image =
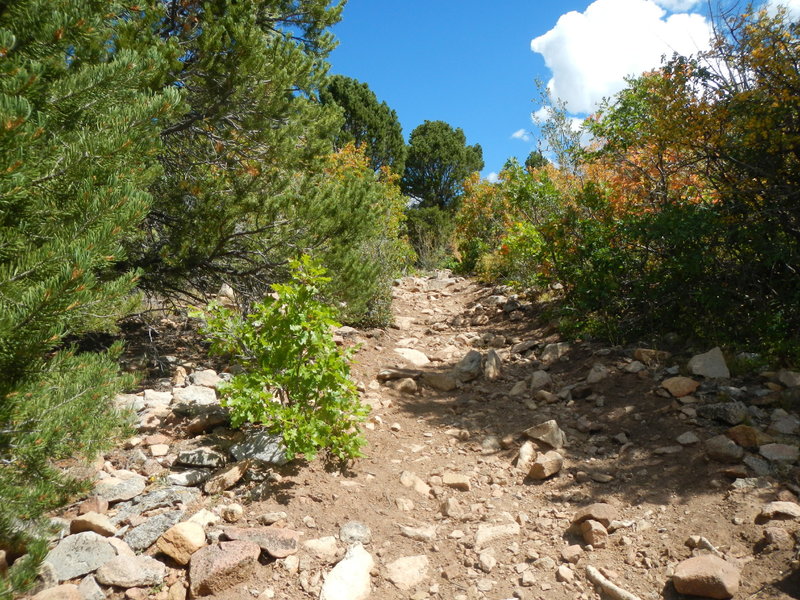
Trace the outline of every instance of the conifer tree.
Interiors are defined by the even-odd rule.
[[[0,579],[0,599],[29,586],[46,549],[36,522],[43,512],[60,504],[84,484],[60,472],[54,461],[69,457],[90,457],[109,442],[109,435],[120,423],[120,414],[111,401],[127,380],[118,376],[113,354],[80,353],[64,340],[111,327],[136,281],[135,273],[112,274],[108,268],[122,257],[121,239],[146,215],[151,200],[145,190],[158,173],[158,125],[181,99],[175,90],[156,93],[142,91],[143,82],[151,81],[161,59],[114,47],[112,25],[126,17],[117,3],[104,0],[19,0],[0,6],[0,174],[0,499],[0,548],[12,564],[5,579]]]

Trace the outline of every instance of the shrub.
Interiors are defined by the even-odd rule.
[[[320,449],[342,460],[361,456],[360,448],[366,443],[358,429],[368,410],[360,404],[357,390],[349,377],[351,350],[339,350],[332,337],[332,328],[339,325],[334,319],[335,311],[317,299],[322,286],[328,282],[323,269],[305,255],[291,264],[291,282],[273,285],[274,294],[255,305],[251,314],[243,316],[218,305],[211,305],[205,315],[204,333],[210,338],[212,353],[230,356],[245,370],[221,389],[223,405],[230,407],[232,425],[239,427],[246,423],[263,424],[270,432],[282,435],[289,458],[301,453],[312,459]]]

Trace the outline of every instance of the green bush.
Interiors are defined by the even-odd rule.
[[[452,239],[455,227],[454,219],[451,212],[432,206],[434,207],[410,208],[406,213],[406,225],[410,243],[417,255],[417,265],[423,269],[430,270],[443,267],[452,256]]]
[[[212,352],[233,358],[244,370],[221,389],[223,405],[230,407],[232,424],[237,428],[246,423],[263,424],[270,432],[282,435],[289,458],[301,453],[312,459],[320,449],[342,460],[361,456],[360,448],[366,443],[358,428],[368,412],[360,403],[357,390],[349,377],[351,351],[338,349],[332,337],[332,328],[337,326],[334,310],[316,299],[322,287],[328,281],[323,270],[304,255],[300,260],[291,262],[292,282],[273,285],[274,293],[255,305],[251,314],[243,316],[218,305],[211,305],[205,315],[204,331],[211,341]]]

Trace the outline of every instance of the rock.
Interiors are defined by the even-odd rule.
[[[117,529],[111,521],[111,519],[106,515],[93,512],[89,512],[77,517],[70,522],[70,533],[75,534],[87,531],[92,531],[105,537],[109,537],[114,535]]]
[[[217,396],[215,390],[208,387],[197,385],[190,385],[185,387],[173,389],[173,403],[184,405],[182,412],[192,412],[198,408],[217,404]]]
[[[247,459],[252,459],[271,464],[282,465],[288,463],[282,437],[278,435],[271,434],[265,431],[257,431],[259,432],[250,433],[244,441],[231,447],[230,452],[238,462]]]
[[[604,365],[600,364],[595,364],[590,370],[586,378],[586,383],[590,385],[597,383],[604,380],[609,376],[610,372],[608,368]]]
[[[199,490],[177,486],[173,486],[156,490],[140,496],[128,502],[117,505],[117,511],[112,520],[118,525],[128,521],[132,518],[147,512],[160,508],[173,507],[180,504],[189,505],[201,495]]]
[[[788,388],[800,387],[800,372],[792,371],[783,369],[778,372],[778,381],[782,384]]]
[[[183,510],[173,510],[149,518],[142,524],[130,530],[123,536],[123,540],[135,551],[141,551],[145,550],[155,543],[160,536],[171,527],[180,521],[185,511]]]
[[[497,564],[497,559],[491,551],[481,552],[478,557],[479,561],[479,568],[486,573],[490,573],[494,568]]]
[[[687,366],[690,373],[708,378],[721,378],[726,379],[730,378],[730,373],[720,347],[716,347],[705,353],[696,355],[691,358]]]
[[[64,537],[54,549],[50,551],[45,559],[53,567],[58,581],[63,581],[75,578],[93,572],[105,563],[117,556],[115,548],[102,536],[90,531]]]
[[[180,452],[176,461],[179,464],[191,466],[215,468],[219,467],[227,463],[228,459],[225,454],[211,447],[202,447],[191,450],[188,450]]]
[[[197,523],[205,529],[220,522],[220,517],[207,509],[202,509],[190,517],[187,522]]]
[[[512,388],[509,393],[510,396],[515,397],[522,396],[527,394],[529,385],[527,381],[521,380],[516,383]]]
[[[43,590],[34,595],[31,600],[84,600],[78,586],[71,584],[63,584]]]
[[[763,477],[771,474],[772,470],[768,462],[761,458],[756,456],[749,455],[744,458],[743,463],[753,471],[758,477]]]
[[[484,377],[488,380],[492,381],[498,379],[502,374],[502,361],[496,350],[492,349],[488,352],[484,366]]]
[[[669,352],[643,348],[638,348],[634,350],[634,358],[639,361],[647,365],[651,365],[668,360],[671,356]]]
[[[761,544],[771,550],[782,550],[786,551],[794,549],[795,543],[794,539],[788,531],[780,527],[765,527]]]
[[[462,491],[471,491],[471,484],[470,479],[468,476],[461,474],[447,472],[442,475],[442,482],[445,486]]]
[[[150,446],[150,452],[153,457],[161,457],[166,456],[169,452],[170,447],[166,444],[159,444]]]
[[[526,340],[512,345],[511,350],[511,354],[522,354],[535,347],[539,343],[535,340]]]
[[[725,434],[739,445],[745,448],[754,449],[762,445],[772,442],[772,438],[766,434],[751,426],[745,425],[738,425],[729,429]]]
[[[557,568],[556,575],[556,580],[560,582],[570,582],[574,580],[574,572],[566,565],[561,565]]]
[[[105,600],[106,596],[98,584],[94,576],[90,575],[82,580],[78,587],[82,600]]]
[[[800,419],[793,415],[786,415],[773,420],[768,429],[769,432],[778,435],[796,435],[800,429]]]
[[[447,392],[456,389],[458,384],[456,380],[449,375],[442,373],[425,373],[423,376],[423,381],[432,388],[438,391]]]
[[[722,600],[730,598],[738,591],[740,574],[739,570],[732,564],[714,555],[703,555],[684,560],[676,566],[672,579],[674,585],[678,593]]]
[[[111,585],[124,588],[145,587],[160,585],[163,581],[166,573],[166,568],[164,564],[148,556],[138,556],[134,558],[123,556],[119,556],[107,562],[98,569],[95,576],[98,582],[104,585]]]
[[[374,566],[374,558],[360,545],[356,544],[349,549],[342,560],[325,576],[320,595],[320,600],[365,600],[371,595],[371,572]]]
[[[494,541],[500,539],[518,536],[521,530],[517,523],[510,523],[501,525],[493,525],[485,524],[479,525],[475,535],[475,551],[479,550]]]
[[[405,591],[411,590],[423,582],[428,578],[429,561],[426,555],[417,555],[400,558],[386,565],[387,579],[395,585],[398,589]]]
[[[529,471],[528,476],[533,479],[540,480],[547,478],[558,473],[563,466],[563,459],[562,455],[555,451],[549,451],[543,454],[539,454],[534,461]]]
[[[391,368],[392,367],[381,370],[376,377],[377,381],[384,383],[387,382],[407,378],[417,379],[423,376],[423,372],[419,370],[413,369]]]
[[[626,365],[623,370],[627,373],[636,374],[641,372],[645,370],[646,366],[641,362],[637,360],[635,360]]]
[[[701,441],[699,437],[693,432],[689,431],[682,434],[675,439],[681,446],[685,446],[697,444]]]
[[[691,378],[680,376],[671,377],[663,381],[661,385],[674,397],[678,398],[689,395],[696,391],[700,384]]]
[[[702,417],[715,420],[726,423],[729,425],[737,425],[743,422],[748,416],[748,410],[746,405],[741,402],[726,402],[701,405],[696,406],[697,414]]]
[[[453,370],[453,376],[458,380],[462,382],[467,382],[476,379],[481,375],[483,358],[481,353],[475,350],[471,350],[457,363]]]
[[[577,544],[575,544],[567,547],[562,550],[561,555],[562,559],[567,562],[574,564],[578,563],[580,559],[583,555],[583,550],[581,546]]]
[[[193,554],[190,561],[189,577],[191,595],[196,596],[201,596],[219,593],[249,578],[256,565],[261,550],[257,544],[246,541],[221,542],[202,548]]]
[[[224,527],[223,532],[226,537],[231,540],[252,542],[256,544],[264,551],[274,558],[285,558],[296,553],[298,549],[300,533],[290,529],[277,527],[256,527],[252,528],[234,527]]]
[[[229,489],[238,483],[245,474],[250,465],[250,460],[244,460],[228,466],[216,473],[205,483],[204,488],[205,493],[210,495],[217,494]]]
[[[176,524],[163,533],[158,539],[156,543],[158,550],[174,559],[178,564],[187,565],[191,557],[195,552],[206,545],[206,539],[204,527],[198,523],[186,521]]]
[[[552,384],[552,379],[549,373],[543,370],[536,370],[531,376],[530,391],[535,392],[549,386]]]
[[[765,519],[800,519],[800,505],[794,502],[786,501],[775,501],[764,505],[759,516]]]
[[[596,548],[603,548],[607,545],[608,535],[607,529],[600,522],[589,519],[581,522],[580,527],[581,533],[583,538],[586,543],[591,545]]]
[[[450,518],[459,519],[463,517],[466,512],[460,502],[455,498],[449,496],[441,505],[440,509],[443,515]]]
[[[94,490],[95,495],[106,500],[110,503],[129,500],[141,494],[144,490],[146,486],[146,478],[139,476],[131,477],[124,479],[112,476],[101,480],[96,483]]]
[[[759,454],[768,460],[774,462],[796,462],[800,453],[797,446],[784,444],[773,443],[771,444],[766,444],[759,447]]]
[[[303,548],[309,553],[319,559],[331,562],[335,561],[339,554],[339,548],[335,536],[326,536],[326,537],[307,540],[302,543]]]
[[[516,465],[519,470],[529,470],[531,462],[535,459],[537,452],[532,442],[526,440],[520,447]]]
[[[173,401],[173,392],[161,392],[151,389],[145,389],[143,395],[144,407],[149,408],[168,407]]]
[[[405,331],[410,329],[416,320],[412,317],[396,316],[394,319],[394,326],[401,331]]]
[[[239,521],[243,517],[244,511],[243,507],[237,503],[233,503],[222,506],[220,510],[220,514],[225,522],[232,523]]]
[[[209,369],[195,371],[190,375],[189,379],[192,384],[212,388],[216,388],[222,380],[215,370]]]
[[[192,469],[184,471],[169,474],[166,480],[168,484],[172,485],[189,487],[196,486],[204,482],[210,477],[211,473],[208,471],[196,469]]]
[[[610,526],[611,522],[618,520],[618,511],[613,505],[606,503],[594,503],[578,511],[572,519],[572,524],[579,524],[588,520],[592,520],[600,523],[606,528]]]
[[[544,362],[552,362],[565,356],[570,350],[570,344],[565,342],[560,342],[558,343],[553,343],[546,345],[541,355],[541,360]]]
[[[366,525],[357,521],[350,521],[341,526],[339,532],[339,539],[344,543],[350,545],[358,543],[365,545],[371,543],[371,529]]]
[[[402,393],[410,395],[415,395],[418,391],[418,387],[416,381],[412,378],[406,378],[397,380],[394,384],[394,389]]]
[[[717,435],[705,441],[705,448],[708,455],[711,459],[724,463],[736,463],[742,460],[744,456],[744,450],[728,437],[724,435]]]
[[[554,420],[550,420],[525,430],[525,434],[530,438],[544,443],[555,449],[560,449],[566,444],[566,434],[559,428],[558,423]]]
[[[395,348],[394,351],[402,357],[408,363],[415,367],[421,367],[430,363],[430,359],[425,354],[418,350],[410,348]]]
[[[435,525],[429,525],[416,527],[400,525],[400,531],[402,535],[416,541],[432,541],[436,539],[437,535]]]
[[[420,494],[426,497],[430,495],[431,489],[422,479],[412,472],[408,471],[403,471],[400,477],[400,481],[403,486],[408,488],[412,488]]]
[[[186,431],[191,434],[199,434],[214,428],[228,423],[230,410],[217,405],[210,405],[194,412],[198,413],[186,424]]]

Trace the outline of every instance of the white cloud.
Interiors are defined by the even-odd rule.
[[[609,97],[625,87],[624,78],[657,68],[663,55],[671,56],[675,52],[688,55],[710,47],[711,26],[705,17],[699,14],[678,13],[667,16],[667,12],[652,0],[596,0],[582,13],[574,11],[562,15],[554,28],[531,41],[532,51],[542,54],[553,75],[547,87],[553,96],[565,102],[572,113],[588,113],[593,111],[604,97]],[[682,0],[660,0],[661,4],[679,5]]]
[[[511,135],[511,139],[517,139],[526,142],[530,141],[530,135],[526,129],[520,129],[516,131]]]
[[[549,119],[552,113],[552,108],[549,106],[542,106],[542,107],[530,115],[534,124],[540,124],[545,121]]]
[[[786,8],[788,16],[793,19],[800,19],[800,0],[768,0],[766,5],[769,13],[773,15],[777,13],[778,6],[782,6]]]
[[[488,182],[494,184],[499,182],[499,177],[498,173],[494,172],[490,172],[487,176],[486,179]]]
[[[703,0],[654,0],[655,3],[665,9],[671,12],[678,12],[687,11],[698,5]]]

